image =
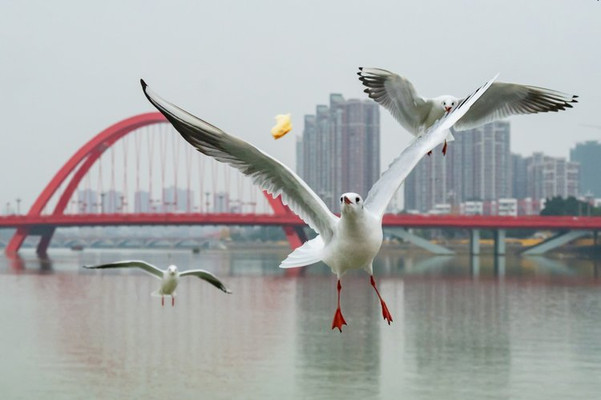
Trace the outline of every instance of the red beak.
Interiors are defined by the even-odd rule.
[[[351,200],[347,197],[345,195],[344,198],[344,203],[347,204],[352,204]]]
[[[445,107],[445,111],[448,113],[451,111],[452,107]]]

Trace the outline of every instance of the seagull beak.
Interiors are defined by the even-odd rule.
[[[445,107],[446,114],[447,113],[449,113],[451,111],[452,107]]]
[[[347,204],[352,204],[351,200],[347,197],[345,195],[344,198],[344,203]]]

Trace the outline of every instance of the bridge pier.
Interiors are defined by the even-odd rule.
[[[494,254],[495,256],[500,255],[505,255],[506,253],[506,248],[505,239],[506,233],[505,229],[496,229],[494,232]]]
[[[543,254],[548,251],[556,248],[561,246],[590,233],[589,231],[581,230],[572,230],[567,232],[561,233],[555,236],[536,245],[529,248],[522,252],[523,255],[539,255]]]
[[[506,259],[505,255],[495,255],[494,258],[494,272],[495,276],[500,277],[505,276],[506,264]]]
[[[439,245],[433,243],[423,238],[413,234],[409,232],[403,228],[387,228],[387,231],[396,236],[415,245],[424,249],[434,254],[441,255],[449,255],[454,254],[454,251]]]
[[[36,249],[36,253],[40,256],[47,256],[47,250],[55,230],[55,229],[56,228],[52,227],[51,228],[47,228],[44,232],[41,233],[41,237]]]
[[[476,277],[479,276],[480,268],[480,259],[479,255],[471,255],[470,260],[470,270],[472,277]]]
[[[470,254],[473,255],[479,255],[480,253],[480,230],[478,229],[472,229],[470,232]]]

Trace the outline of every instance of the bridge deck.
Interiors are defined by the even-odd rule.
[[[205,214],[199,213],[177,213],[155,214],[150,213],[130,214],[117,213],[119,214],[87,214],[31,216],[23,215],[0,216],[0,228],[39,227],[51,227],[145,225],[276,225],[301,226],[305,225],[299,218],[292,214],[277,215],[273,214],[244,214],[222,213]],[[384,216],[383,223],[384,227],[446,228],[487,229],[545,229],[560,230],[564,229],[601,230],[601,217],[567,216],[523,216],[517,217],[495,216],[436,215],[388,214]]]

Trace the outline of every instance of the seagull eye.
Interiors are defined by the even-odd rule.
[[[455,104],[455,102],[452,102],[451,105],[454,106]]]
[[[343,202],[343,197],[340,197],[340,202]]]
[[[360,201],[360,197],[356,197],[355,201],[356,199],[356,203],[358,203]]]

